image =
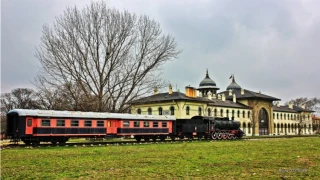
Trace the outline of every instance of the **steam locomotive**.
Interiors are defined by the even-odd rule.
[[[50,142],[53,144],[65,144],[71,137],[99,138],[103,138],[107,136],[118,137],[134,137],[137,141],[164,140],[169,136],[173,141],[177,138],[183,139],[187,138],[191,140],[194,138],[203,139],[227,139],[242,138],[243,132],[240,128],[240,122],[226,118],[217,118],[201,116],[195,116],[190,119],[177,119],[173,116],[138,115],[134,114],[112,113],[86,112],[72,111],[37,110],[21,109],[13,109],[7,113],[7,128],[6,135],[14,142],[22,141],[27,145],[37,145],[41,142]]]

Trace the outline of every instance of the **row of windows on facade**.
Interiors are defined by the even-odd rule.
[[[282,133],[284,128],[286,133],[288,129],[288,133],[290,133],[290,128],[293,133],[294,131],[295,130],[301,126],[298,124],[290,124],[292,125],[288,124],[289,125],[285,124],[284,124],[274,123],[274,128],[277,129],[278,133]],[[248,130],[249,135],[251,132],[251,123],[248,123],[248,128],[247,127],[246,123],[242,123],[241,129],[242,128],[244,130],[248,129]],[[308,125],[305,125],[304,124],[303,128],[306,132],[307,126]],[[308,128],[309,132],[311,130],[311,126],[309,123]]]
[[[175,110],[173,106],[171,106],[169,110],[170,110],[170,115],[175,115]],[[163,108],[161,107],[158,108],[158,113],[159,115],[163,115]],[[210,116],[212,116],[212,110],[210,107],[207,111],[207,115]],[[190,115],[190,106],[186,107],[186,115]],[[200,106],[198,109],[198,115],[202,115],[202,109]],[[215,117],[217,117],[218,116],[218,112],[215,108],[213,112]],[[152,108],[148,108],[148,115],[152,115]],[[219,116],[221,117],[223,117],[224,112],[221,108]],[[231,112],[231,117],[235,117],[235,112],[233,109]],[[237,113],[237,117],[240,118],[241,114],[240,110],[238,110]],[[226,117],[229,117],[230,112],[229,111],[227,108],[226,113]],[[137,114],[141,114],[142,112],[140,108],[138,109],[137,110]],[[246,114],[244,110],[242,113],[242,117],[245,118],[246,116]],[[247,112],[247,117],[250,118],[250,111]]]
[[[277,119],[280,120],[278,119],[283,120],[281,119],[288,120],[299,120],[300,116],[301,117],[303,121],[304,120],[306,119],[306,115],[301,116],[297,115],[289,114],[282,114],[281,112],[279,116],[279,113],[273,113],[273,119]],[[307,118],[307,120],[310,120],[310,115],[308,115]]]
[[[167,127],[167,122],[152,122],[152,127],[159,127],[159,124],[163,125],[160,127]],[[51,125],[51,120],[42,120],[41,122],[41,126],[50,127]],[[65,120],[57,120],[56,125],[56,126],[63,127],[65,126]],[[79,126],[79,120],[71,120],[70,126],[75,127]],[[92,125],[92,121],[88,120],[84,121],[84,126],[87,127],[91,127]],[[97,121],[97,127],[104,127],[104,121]],[[123,121],[123,127],[130,127],[130,122],[128,121]],[[143,123],[139,121],[134,121],[133,124],[134,127],[140,127],[140,123]],[[144,127],[150,127],[150,122],[146,121],[144,121],[143,124]],[[29,127],[32,126],[32,121],[33,120],[29,119],[27,124]]]

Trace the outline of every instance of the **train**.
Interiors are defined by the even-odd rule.
[[[162,141],[169,137],[173,140],[187,138],[191,140],[195,138],[202,139],[230,139],[241,138],[244,134],[240,127],[240,122],[235,120],[230,120],[227,118],[217,118],[205,116],[195,116],[190,119],[177,119],[173,116],[159,115],[147,115],[119,113],[95,112],[65,111],[47,110],[14,109],[7,112],[7,123],[6,136],[13,142],[23,141],[27,145],[38,145],[42,142],[50,142],[53,144],[65,144],[71,138],[94,138],[117,137],[134,137],[138,142],[142,140],[147,142],[151,140],[155,141],[159,140]]]

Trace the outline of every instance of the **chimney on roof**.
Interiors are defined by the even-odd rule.
[[[173,93],[172,89],[172,85],[170,83],[169,86],[169,94],[172,94]]]
[[[302,103],[301,108],[305,109],[305,104],[303,104]]]
[[[186,86],[185,88],[186,96],[195,98],[196,96],[196,89],[194,87]]]
[[[236,96],[237,95],[233,94],[233,102],[236,103]]]
[[[232,96],[232,89],[229,89],[229,96]]]
[[[245,89],[241,88],[241,95],[244,95],[244,90]]]
[[[214,95],[213,93],[212,98],[215,99],[217,98],[215,93]]]
[[[280,105],[279,101],[277,101],[276,106],[279,107],[280,107]]]
[[[226,99],[225,94],[222,94],[222,101],[225,101]]]
[[[289,102],[289,108],[292,109],[293,109],[293,103],[291,102]]]
[[[154,89],[154,95],[158,94],[158,88],[156,86]]]
[[[221,94],[218,94],[218,99],[221,99]]]

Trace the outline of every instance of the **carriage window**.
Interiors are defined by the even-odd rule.
[[[97,126],[100,127],[104,127],[104,121],[97,121]]]
[[[50,120],[42,120],[41,125],[42,126],[50,126]]]
[[[144,123],[144,127],[149,127],[149,122],[145,121]]]
[[[140,122],[138,121],[134,121],[134,127],[140,127]]]
[[[28,119],[27,121],[27,125],[28,127],[32,126],[32,119]]]
[[[85,121],[85,122],[84,126],[89,127],[93,126],[92,125],[92,121]]]
[[[162,127],[167,127],[167,122],[162,122]]]
[[[129,121],[123,121],[123,127],[129,127],[130,125]]]
[[[153,122],[153,127],[158,127],[158,122]]]
[[[71,120],[71,126],[79,126],[79,120]]]
[[[65,126],[65,120],[57,120],[57,122],[56,126]]]

